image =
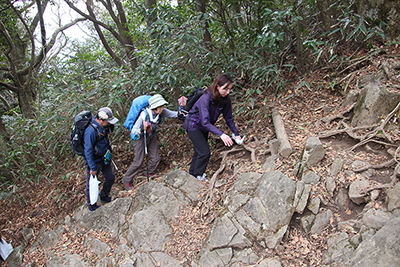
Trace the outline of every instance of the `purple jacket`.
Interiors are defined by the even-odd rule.
[[[231,100],[228,95],[227,104],[223,104],[222,100],[218,105],[211,99],[211,95],[206,91],[196,102],[192,108],[185,121],[185,130],[190,131],[199,130],[203,132],[210,132],[218,136],[220,136],[224,133],[216,127],[214,125],[218,118],[221,113],[222,113],[227,125],[235,135],[239,135],[238,131],[233,120]]]

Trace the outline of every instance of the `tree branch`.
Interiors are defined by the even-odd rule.
[[[83,17],[91,21],[95,25],[99,25],[111,32],[116,39],[122,43],[121,38],[115,30],[111,27],[107,25],[102,22],[97,20],[94,16],[88,15],[83,12],[76,7],[75,7],[73,3],[72,3],[68,0],[64,0],[70,7],[72,9],[75,11]],[[86,2],[87,4],[89,3],[87,2]]]

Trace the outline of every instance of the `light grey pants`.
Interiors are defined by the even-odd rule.
[[[139,140],[133,140],[134,152],[134,159],[132,163],[122,179],[123,183],[132,183],[133,179],[137,174],[141,168],[143,164],[143,160],[145,160],[145,153],[144,140],[142,136]],[[158,150],[158,145],[157,138],[155,135],[147,136],[148,166],[148,170],[149,174],[154,172],[160,162],[160,158]],[[146,165],[143,174],[147,175]]]

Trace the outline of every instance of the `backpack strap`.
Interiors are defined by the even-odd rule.
[[[198,106],[197,108],[197,105],[193,111],[189,111],[187,115],[187,125],[186,123],[185,131],[187,131],[189,126],[190,120],[191,120],[192,114],[198,113],[199,111]],[[212,99],[211,95],[207,94],[209,95],[209,107],[211,102],[212,100]]]
[[[107,133],[105,134],[100,133],[100,132],[97,126],[91,122],[88,124],[95,130],[96,136],[96,140],[94,144],[95,147],[102,139],[103,139],[104,139]],[[101,139],[101,137],[102,137],[104,138]]]

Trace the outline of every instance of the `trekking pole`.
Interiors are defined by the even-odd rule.
[[[119,170],[117,166],[113,160],[112,161],[112,162],[117,172],[118,170],[119,172]]]
[[[148,159],[147,144],[146,135],[147,137],[147,132],[145,129],[144,134],[144,146],[145,150],[146,164],[147,182],[148,181],[149,183],[149,179],[148,164]]]

